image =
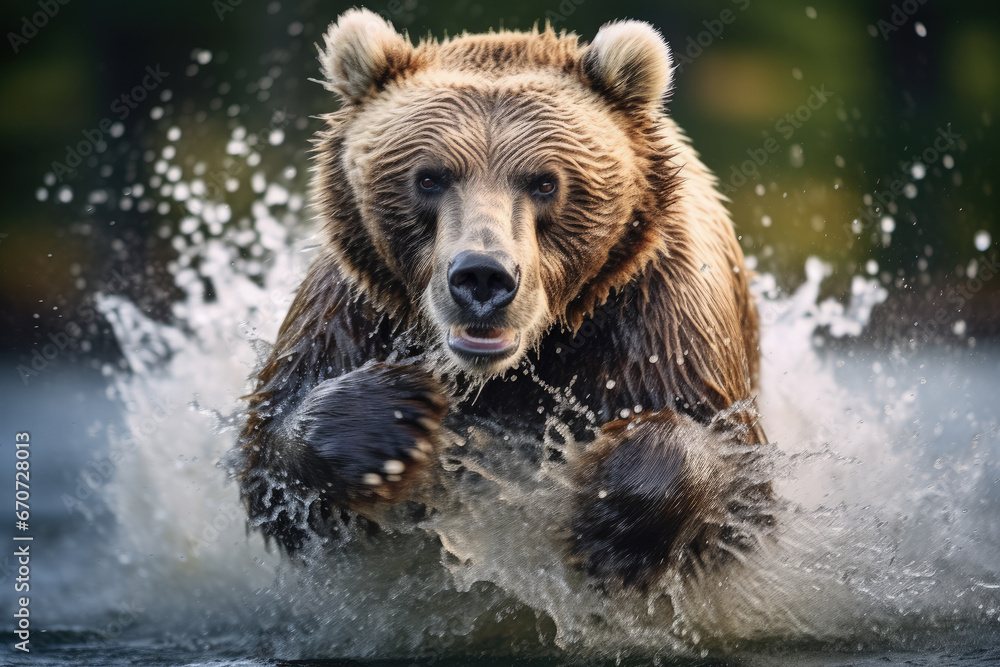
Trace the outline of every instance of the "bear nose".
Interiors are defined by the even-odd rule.
[[[516,295],[519,284],[519,268],[505,253],[472,251],[467,250],[460,253],[450,263],[448,273],[449,288],[454,299],[461,307],[473,307],[480,316],[484,316],[509,304]]]

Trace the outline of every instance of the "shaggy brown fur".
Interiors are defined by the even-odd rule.
[[[240,476],[251,519],[267,534],[293,549],[337,510],[405,499],[439,449],[438,422],[456,428],[496,406],[532,422],[548,399],[541,387],[504,388],[503,370],[528,362],[545,385],[569,388],[606,426],[581,465],[574,548],[595,576],[645,584],[685,553],[703,553],[708,540],[720,539],[723,510],[708,510],[729,472],[696,452],[694,442],[732,442],[750,452],[765,442],[750,397],[758,366],[758,327],[741,252],[714,180],[662,107],[670,82],[670,54],[657,33],[644,23],[628,22],[606,25],[590,46],[552,30],[463,36],[412,46],[379,17],[351,9],[330,29],[321,59],[328,87],[342,99],[317,139],[314,197],[326,243],[302,286],[249,400]],[[483,331],[515,341],[504,354],[463,355],[453,339]],[[462,252],[497,258],[496,267],[456,279],[453,265]],[[441,369],[482,386],[477,401],[461,401],[453,384],[440,384]],[[471,310],[458,291],[473,285],[494,290]],[[745,507],[769,496],[767,483],[757,484],[731,507]],[[419,362],[397,362],[420,353]]]

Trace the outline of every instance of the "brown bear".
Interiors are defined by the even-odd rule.
[[[649,24],[628,20],[605,25],[590,45],[551,29],[461,36],[412,44],[380,17],[366,10],[349,10],[328,30],[320,57],[326,86],[341,102],[318,135],[312,197],[324,240],[250,394],[237,473],[252,525],[294,552],[314,534],[333,535],[342,522],[375,516],[374,509],[420,498],[419,490],[442,475],[443,433],[461,433],[478,419],[500,416],[512,427],[535,434],[567,395],[580,407],[576,432],[595,434],[584,450],[564,462],[573,470],[573,517],[566,520],[566,554],[600,581],[643,586],[682,562],[705,566],[752,544],[771,518],[766,474],[733,481],[766,444],[751,397],[758,368],[758,327],[741,250],[714,179],[663,108],[671,85],[671,52]],[[532,380],[511,383],[518,369],[530,369]]]

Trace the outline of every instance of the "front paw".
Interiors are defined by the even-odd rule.
[[[578,512],[574,522],[575,552],[590,573],[600,579],[645,588],[669,570],[695,573],[707,571],[753,550],[769,537],[774,520],[774,501],[770,486],[770,460],[744,440],[748,431],[721,418],[706,427],[687,417],[664,410],[632,422],[618,421],[604,425],[601,444],[583,460],[579,483]]]
[[[372,364],[316,385],[301,406],[296,428],[304,449],[299,474],[305,482],[329,498],[345,504],[380,502],[397,502],[404,500],[408,489],[426,467],[439,444],[438,426],[448,408],[448,403],[439,384],[427,373],[415,367],[384,364]]]
[[[691,522],[697,522],[704,500],[704,490],[693,480],[685,449],[673,439],[678,426],[671,414],[663,418],[652,418],[628,430],[624,421],[605,425],[603,447],[587,461],[577,498],[578,511],[574,523],[574,554],[583,562],[588,573],[602,581],[643,588],[649,585],[675,561],[678,549],[691,540]]]

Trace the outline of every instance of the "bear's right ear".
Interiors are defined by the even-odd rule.
[[[602,27],[583,55],[583,68],[593,87],[614,100],[645,107],[659,106],[669,90],[672,79],[672,60],[669,48],[658,31],[647,23],[629,20],[609,23]]]
[[[325,48],[319,48],[321,68],[325,78],[324,87],[340,95],[345,102],[357,102],[367,95],[372,89],[384,83],[402,71],[409,63],[414,49],[408,40],[394,30],[388,22],[380,16],[366,9],[352,9],[343,13],[324,35]]]

